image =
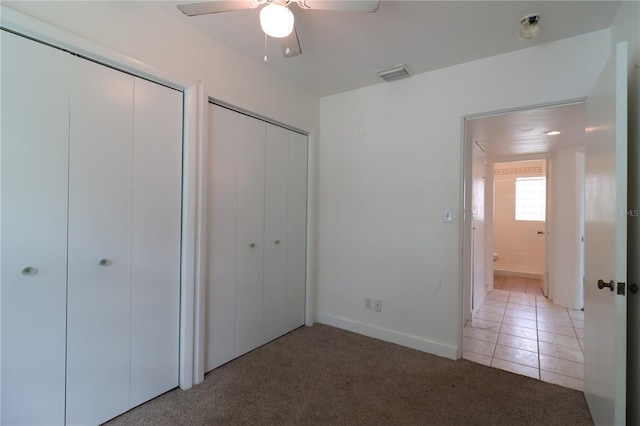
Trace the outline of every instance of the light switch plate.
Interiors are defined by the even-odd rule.
[[[453,221],[453,210],[451,209],[447,209],[443,210],[443,222],[446,223],[452,223]]]

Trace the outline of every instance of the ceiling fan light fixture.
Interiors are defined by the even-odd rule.
[[[539,33],[539,21],[540,17],[536,14],[530,14],[522,18],[521,23],[521,27],[519,33],[519,38],[522,40],[529,40],[535,38]]]
[[[282,38],[290,35],[293,30],[294,24],[294,14],[286,7],[276,3],[271,3],[263,8],[260,13],[260,22],[262,30],[268,35],[275,38]]]

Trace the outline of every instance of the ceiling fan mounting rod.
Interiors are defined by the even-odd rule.
[[[254,5],[253,8],[255,8],[264,4],[276,4],[287,7],[293,2],[297,3],[301,9],[311,9],[311,7],[306,4],[306,0],[248,0]]]

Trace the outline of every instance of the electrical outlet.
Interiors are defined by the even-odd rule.
[[[372,299],[370,298],[365,298],[365,309],[367,310],[371,310],[372,308]]]
[[[374,303],[374,310],[377,312],[382,312],[382,301],[380,300],[375,300]]]

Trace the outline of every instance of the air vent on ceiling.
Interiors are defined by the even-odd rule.
[[[401,64],[403,65],[399,65],[377,72],[377,73],[383,80],[387,81],[391,81],[408,77],[410,77],[412,74],[406,64]]]

